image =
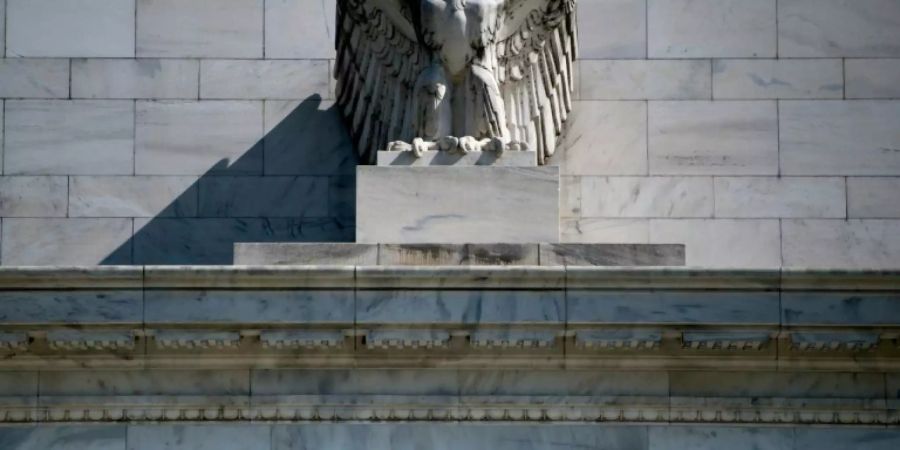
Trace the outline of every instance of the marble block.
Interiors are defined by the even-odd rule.
[[[68,325],[85,324],[101,324],[108,325],[134,324],[142,322],[143,306],[142,294],[138,291],[124,290],[100,291],[50,291],[30,290],[26,291],[0,291],[0,325],[5,327],[27,324],[64,324]]]
[[[353,322],[354,299],[351,290],[270,291],[176,290],[155,290],[146,292],[144,310],[145,323],[180,324],[198,321],[206,323],[238,323],[251,319],[257,323],[288,324],[303,324],[314,323],[345,324]]]
[[[361,326],[394,325],[430,326],[436,323],[440,326],[508,325],[560,325],[565,319],[565,301],[563,292],[556,290],[452,290],[383,290],[359,290],[356,294],[356,323]]]
[[[88,57],[132,58],[135,54],[135,16],[136,6],[134,1],[108,0],[77,0],[73,1],[41,0],[11,0],[6,2],[6,54],[12,57]]]
[[[763,427],[735,427],[709,426],[681,427],[650,427],[649,432],[649,449],[654,450],[682,449],[709,450],[726,448],[733,449],[754,449],[791,450],[793,442],[793,430],[789,428]]]
[[[236,243],[234,247],[234,265],[314,265],[337,266],[605,266],[682,266],[685,262],[685,246],[680,244],[599,244],[583,243],[561,244],[528,243],[450,244],[372,244],[350,243]]]
[[[357,172],[357,242],[366,243],[390,242],[395,243],[502,243],[559,242],[559,171],[557,167],[515,168],[514,167],[358,167]]]
[[[534,266],[539,265],[538,244],[506,244],[502,243],[484,244],[377,244],[343,243],[236,243],[234,265],[302,265],[395,266],[438,266],[470,266],[493,265]]]
[[[263,2],[252,0],[195,0],[188,2],[180,0],[137,0],[135,53],[139,57],[186,58],[259,58],[263,56],[264,29]]]
[[[242,450],[257,449],[266,450],[271,448],[271,430],[269,425],[247,424],[221,424],[212,426],[168,425],[152,425],[132,426],[127,428],[127,450],[158,450],[181,449],[206,450]]]
[[[35,449],[48,450],[123,450],[126,445],[127,426],[21,426],[19,427],[3,427],[0,431],[0,446],[6,450],[31,450]]]
[[[779,298],[778,293],[764,292],[726,292],[708,291],[702,292],[676,291],[643,292],[596,290],[569,290],[566,294],[566,306],[567,324],[572,325],[665,323],[670,324],[739,324],[743,326],[754,325],[774,325],[780,323]]]
[[[443,265],[539,265],[538,244],[511,244],[493,243],[487,244],[379,244],[378,264],[387,266],[394,265],[422,265],[426,266]]]
[[[335,0],[323,1],[289,0],[271,0],[264,3],[265,24],[264,33],[265,54],[267,58],[306,58],[327,60],[335,58],[333,19],[336,15],[336,4]]]
[[[329,81],[328,62],[324,60],[205,60],[201,62],[200,77],[200,97],[204,99],[246,99],[250,100],[263,99],[301,99],[327,92]]]
[[[540,244],[540,263],[544,266],[680,266],[685,264],[685,246],[680,244]]]
[[[427,151],[420,157],[416,158],[411,151],[379,151],[377,155],[377,166],[474,166],[487,165],[509,167],[537,167],[537,153],[533,151],[508,151],[499,156],[494,152],[487,152],[453,153],[442,151]]]
[[[821,450],[834,450],[856,448],[865,448],[869,450],[887,450],[900,446],[900,437],[895,428],[880,429],[872,428],[820,429],[810,427],[808,428],[796,428],[794,438],[794,449],[815,448]]]
[[[347,243],[236,243],[234,249],[234,265],[280,265],[284,264],[301,265],[376,265],[378,257],[378,246],[374,245]]]
[[[466,257],[465,245],[457,244],[418,244],[402,245],[384,244],[379,246],[378,265],[404,265],[408,266],[427,265],[460,265],[464,264]]]
[[[80,58],[71,61],[71,84],[72,98],[109,99],[196,99],[198,94],[200,63],[196,60],[166,59],[154,59],[150,58],[130,59]]]
[[[648,448],[647,427],[629,426],[609,426],[601,424],[590,426],[579,424],[548,427],[541,425],[482,424],[468,425],[433,423],[424,424],[396,423],[372,424],[361,423],[357,424],[296,424],[272,426],[272,450],[328,449],[406,450],[421,449],[445,450],[456,449],[485,450],[554,450],[575,449],[644,450]]]

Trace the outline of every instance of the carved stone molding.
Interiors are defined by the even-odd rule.
[[[345,367],[354,365],[416,367],[447,365],[458,367],[515,366],[625,368],[815,368],[823,370],[900,370],[900,274],[882,271],[704,270],[691,268],[527,266],[308,266],[162,267],[149,266],[94,268],[0,268],[0,368],[95,367],[259,367]]]
[[[54,406],[40,407],[0,405],[0,423],[116,422],[243,421],[265,422],[296,421],[318,422],[374,421],[559,422],[691,423],[743,424],[900,425],[900,416],[883,408],[873,408],[857,400],[809,399],[696,398],[678,399],[680,404],[670,406],[668,398],[626,398],[602,399],[565,397],[548,403],[530,401],[526,398],[482,399],[466,399],[464,405],[449,403],[444,399],[394,397],[354,402],[324,401],[317,396],[275,400],[259,399],[260,406],[248,405],[245,399],[228,399],[224,402],[208,399],[168,397],[162,398],[93,397],[82,399],[50,399]]]
[[[581,268],[561,266],[399,267],[386,266],[306,267],[147,267],[131,268],[0,268],[0,423],[289,421],[566,422],[899,425],[897,390],[900,368],[900,275],[890,272],[722,271],[685,268]]]

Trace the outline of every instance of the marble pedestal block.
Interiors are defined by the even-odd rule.
[[[361,243],[512,243],[559,242],[559,173],[557,167],[441,166],[416,167],[362,166],[357,168],[357,221],[356,242]]]

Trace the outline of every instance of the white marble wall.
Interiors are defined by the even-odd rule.
[[[895,429],[875,428],[825,429],[819,428],[696,426],[665,427],[661,426],[583,425],[433,424],[388,423],[384,424],[303,424],[180,425],[18,426],[0,428],[0,445],[7,450],[298,450],[312,449],[333,450],[413,450],[426,449],[445,450],[462,448],[476,450],[562,450],[574,448],[620,450],[699,450],[736,449],[807,450],[847,450],[861,448],[872,450],[891,450],[900,445],[900,434]]]
[[[579,7],[581,56],[580,101],[561,156],[555,160],[563,176],[561,236],[565,240],[581,242],[684,242],[688,264],[715,267],[900,267],[900,132],[900,1],[885,0],[581,0]]]
[[[0,0],[0,235],[0,264],[13,265],[140,263],[191,263],[230,264],[234,242],[271,241],[346,241],[354,239],[355,161],[350,141],[332,105],[331,67],[335,1],[279,0]]]
[[[346,133],[332,106],[334,0],[0,0],[0,264],[188,263],[230,263],[233,242],[352,240],[355,234],[355,159]],[[900,3],[892,0],[579,0],[581,63],[577,107],[558,155],[552,160],[562,174],[561,237],[572,242],[686,242],[688,264],[716,267],[825,266],[848,267],[900,267],[900,133]]]

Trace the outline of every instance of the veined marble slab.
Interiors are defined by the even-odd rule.
[[[872,373],[783,372],[757,371],[751,372],[733,372],[724,377],[720,371],[688,371],[670,373],[668,378],[670,395],[678,398],[697,397],[730,398],[830,398],[879,399],[884,391],[884,380],[882,374]]]
[[[465,244],[371,244],[349,243],[235,243],[235,265],[342,265],[365,266],[388,265],[424,265],[428,266],[447,265],[453,266],[474,264],[493,255],[499,260],[507,257],[507,264],[537,265],[537,245],[533,244],[533,252],[527,244],[485,244],[478,247],[475,252],[481,259],[469,260],[469,246]],[[527,257],[533,253],[533,261]]]
[[[329,369],[319,370],[285,369],[265,369],[252,371],[251,378],[253,396],[315,395],[322,396],[364,396],[368,395],[397,396],[436,396],[455,397],[459,392],[459,372],[454,369],[429,369],[427,377],[414,370],[402,369],[358,369]]]
[[[541,265],[550,266],[683,266],[685,259],[685,246],[677,244],[566,244],[540,244],[540,255]]]
[[[336,15],[336,1],[277,0],[264,2],[265,21],[264,34],[265,54],[267,58],[292,58],[333,59],[335,55],[333,19]]]
[[[248,320],[260,323],[353,323],[353,292],[342,290],[298,291],[203,291],[159,290],[146,292],[144,317],[147,323],[185,323],[198,320],[220,323],[242,322]]]
[[[688,291],[680,292],[674,291],[648,292],[593,290],[569,290],[566,294],[566,315],[568,324],[630,324],[653,323],[684,324],[705,324],[777,325],[779,321],[779,297],[777,293],[765,292],[722,292],[710,291],[701,293]]]
[[[179,0],[139,0],[136,17],[136,53],[138,57],[189,58],[259,58],[263,56],[264,26],[263,2],[242,0],[197,0],[186,2]]]
[[[234,265],[241,265],[376,265],[378,258],[378,246],[373,244],[336,243],[236,243],[234,249]]]
[[[803,427],[795,429],[794,440],[794,449],[816,448],[820,450],[839,450],[851,448],[865,448],[869,450],[885,450],[897,448],[900,444],[900,436],[895,428],[880,429],[864,428],[819,429]]]
[[[793,430],[786,428],[765,427],[742,428],[738,427],[730,428],[709,426],[705,427],[673,427],[651,427],[649,434],[649,450],[689,449],[697,450],[742,449],[792,450]]]
[[[32,324],[89,324],[93,323],[116,324],[140,323],[142,318],[143,302],[141,292],[126,290],[100,291],[6,291],[0,292],[0,324],[7,325]]]
[[[201,427],[178,425],[157,425],[129,427],[127,436],[128,450],[160,450],[179,449],[208,450],[247,450],[254,449],[267,450],[271,448],[271,432],[270,427],[266,426],[243,424],[223,424],[219,425]]]
[[[386,423],[219,424],[214,426],[203,424],[168,425],[164,424],[129,426],[49,426],[20,425],[0,428],[0,441],[7,450],[166,450],[188,448],[195,450],[301,450],[312,449],[369,450],[458,449],[481,450],[551,450],[596,449],[612,450],[735,449],[799,450],[810,449],[832,450],[856,448],[871,450],[895,449],[900,441],[900,432],[895,428],[845,427],[841,428],[707,425],[687,426],[657,425],[652,426],[612,425],[602,423],[553,425],[533,423],[520,424],[494,423],[461,424],[453,423]]]
[[[557,167],[516,168],[512,167],[364,167],[357,168],[357,242],[366,243],[392,242],[397,243],[485,243],[502,242],[517,243],[540,242],[559,242],[559,171]]]
[[[561,323],[565,316],[565,302],[562,291],[524,291],[426,290],[364,290],[356,292],[356,320],[358,324],[372,325],[377,324],[448,324],[455,325],[470,324],[548,324]]]
[[[7,450],[123,450],[126,445],[126,434],[127,428],[123,426],[26,426],[21,427],[7,428],[0,429],[0,446]]]
[[[442,151],[427,151],[420,157],[416,158],[411,151],[379,151],[377,155],[377,166],[476,166],[485,165],[507,167],[537,167],[537,153],[533,151],[507,151],[498,156],[497,152],[487,152],[453,153]]]
[[[887,293],[865,294],[857,292],[817,293],[797,292],[797,293],[782,293],[782,323],[793,326],[827,325],[888,326],[900,323],[900,296],[895,293]]]
[[[179,369],[175,370],[122,370],[56,371],[43,373],[40,379],[40,391],[43,399],[82,396],[175,396],[182,395],[205,396],[245,396],[250,394],[250,374],[244,370],[228,370],[220,369],[212,370]]]
[[[647,450],[647,427],[623,427],[570,425],[554,427],[535,426],[481,425],[399,424],[359,424],[335,426],[316,426],[304,425],[272,427],[272,450],[329,449],[354,450],[360,449],[375,450],[404,450],[423,449],[444,450],[459,449],[482,450],[553,450],[576,449]]]
[[[561,372],[554,370],[463,370],[459,371],[460,395],[464,397],[469,396],[599,396],[668,396],[668,374],[656,372],[603,372],[584,370],[565,370],[563,377],[559,376]]]

